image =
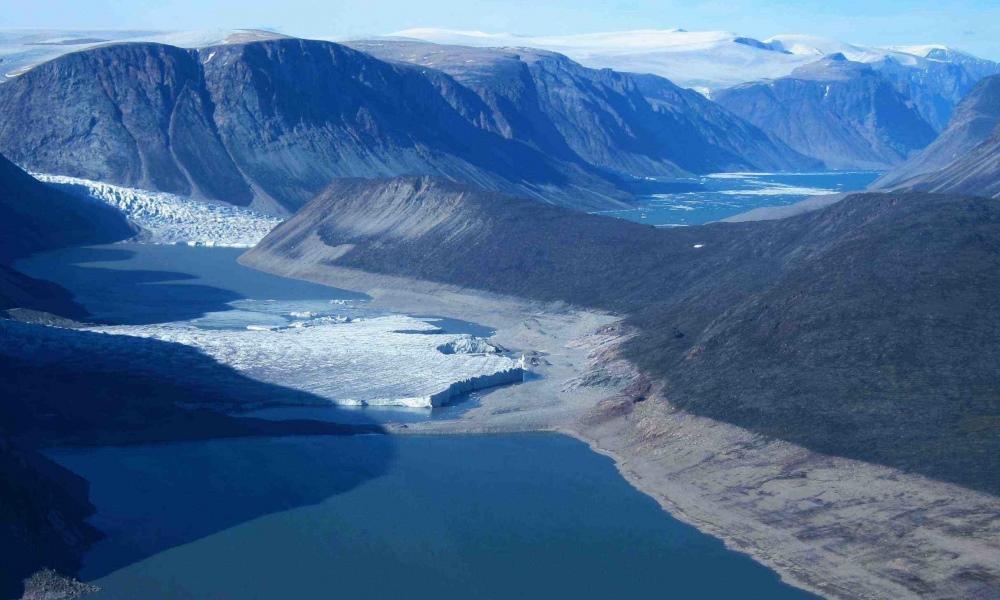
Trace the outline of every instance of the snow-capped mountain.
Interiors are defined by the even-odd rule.
[[[17,76],[36,65],[69,53],[111,43],[136,42],[153,42],[185,48],[197,48],[215,45],[286,37],[270,31],[247,29],[206,29],[186,31],[94,30],[0,30],[0,81]]]
[[[524,36],[513,34],[421,28],[396,32],[391,35],[446,44],[477,46],[501,46],[541,48],[562,53],[587,66],[660,75],[679,85],[705,92],[757,79],[778,77],[788,74],[797,67],[815,60],[815,56],[799,55],[773,48],[763,42],[727,31],[642,30],[559,36]]]
[[[876,47],[856,45],[825,37],[802,34],[782,34],[761,40],[726,31],[688,31],[683,29],[639,30],[559,36],[525,36],[508,33],[493,33],[430,28],[414,28],[396,32],[390,35],[447,44],[474,46],[505,46],[541,48],[563,53],[587,66],[661,75],[685,87],[716,89],[751,81],[788,75],[796,68],[829,54],[842,53],[851,61],[874,63],[891,57],[901,63],[918,67],[923,59],[964,64],[971,61],[987,69],[996,69],[996,63],[939,45]]]

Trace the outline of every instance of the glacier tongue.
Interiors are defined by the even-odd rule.
[[[263,214],[246,208],[231,205],[210,203],[172,194],[142,190],[65,176],[33,173],[33,177],[73,193],[85,195],[118,208],[136,225],[143,229],[136,241],[157,244],[178,244],[227,247],[252,247],[283,219]]]
[[[147,337],[189,345],[255,379],[312,393],[341,405],[386,405],[416,407],[442,406],[460,393],[523,381],[524,367],[523,362],[493,351],[497,348],[488,344],[470,343],[466,335],[446,334],[424,321],[406,315],[390,315],[339,322],[322,317],[307,321],[308,326],[277,327],[270,324],[229,330],[206,330],[187,323],[172,323],[155,325],[98,327],[93,330],[112,334]],[[439,351],[439,346],[454,342],[468,351],[447,353]]]

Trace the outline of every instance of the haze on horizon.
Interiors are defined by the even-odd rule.
[[[473,0],[456,7],[454,2],[435,0],[413,3],[400,0],[368,0],[362,9],[357,3],[343,1],[287,0],[279,4],[255,0],[223,0],[207,3],[191,0],[178,0],[165,3],[149,0],[122,3],[115,0],[98,0],[82,3],[71,0],[13,0],[0,15],[0,29],[158,30],[262,28],[302,37],[359,37],[384,34],[416,27],[429,27],[536,35],[562,35],[640,29],[728,30],[760,39],[780,34],[803,33],[864,45],[942,44],[993,60],[1000,60],[1000,37],[994,24],[1000,23],[1000,4],[983,0],[961,0],[947,4],[931,0],[861,2],[857,0],[835,3],[818,0],[742,0],[700,2],[639,0],[608,2],[560,0],[542,3],[525,0]]]

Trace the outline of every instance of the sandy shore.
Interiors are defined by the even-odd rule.
[[[393,311],[454,317],[495,327],[498,343],[527,354],[538,377],[524,384],[494,390],[477,406],[453,421],[434,421],[391,427],[395,433],[480,433],[526,431],[558,431],[584,440],[596,451],[612,457],[628,482],[657,500],[669,512],[776,570],[787,582],[831,598],[1000,598],[1000,498],[876,465],[818,454],[786,442],[771,440],[734,426],[679,411],[628,363],[618,358],[616,348],[628,334],[614,316],[458,289],[448,286],[328,267],[318,270],[289,263],[279,273],[369,294],[376,306]]]

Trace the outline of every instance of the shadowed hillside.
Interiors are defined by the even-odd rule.
[[[999,451],[995,420],[1000,386],[996,333],[1000,311],[1000,207],[982,199],[920,194],[859,194],[823,210],[788,219],[660,230],[628,222],[587,215],[424,178],[402,178],[385,182],[355,181],[337,182],[242,258],[247,265],[279,272],[309,264],[314,272],[324,264],[406,276],[549,301],[558,301],[626,313],[641,332],[624,350],[646,372],[664,380],[671,400],[687,409],[826,452],[878,462],[997,493],[1000,489],[990,458]]]

